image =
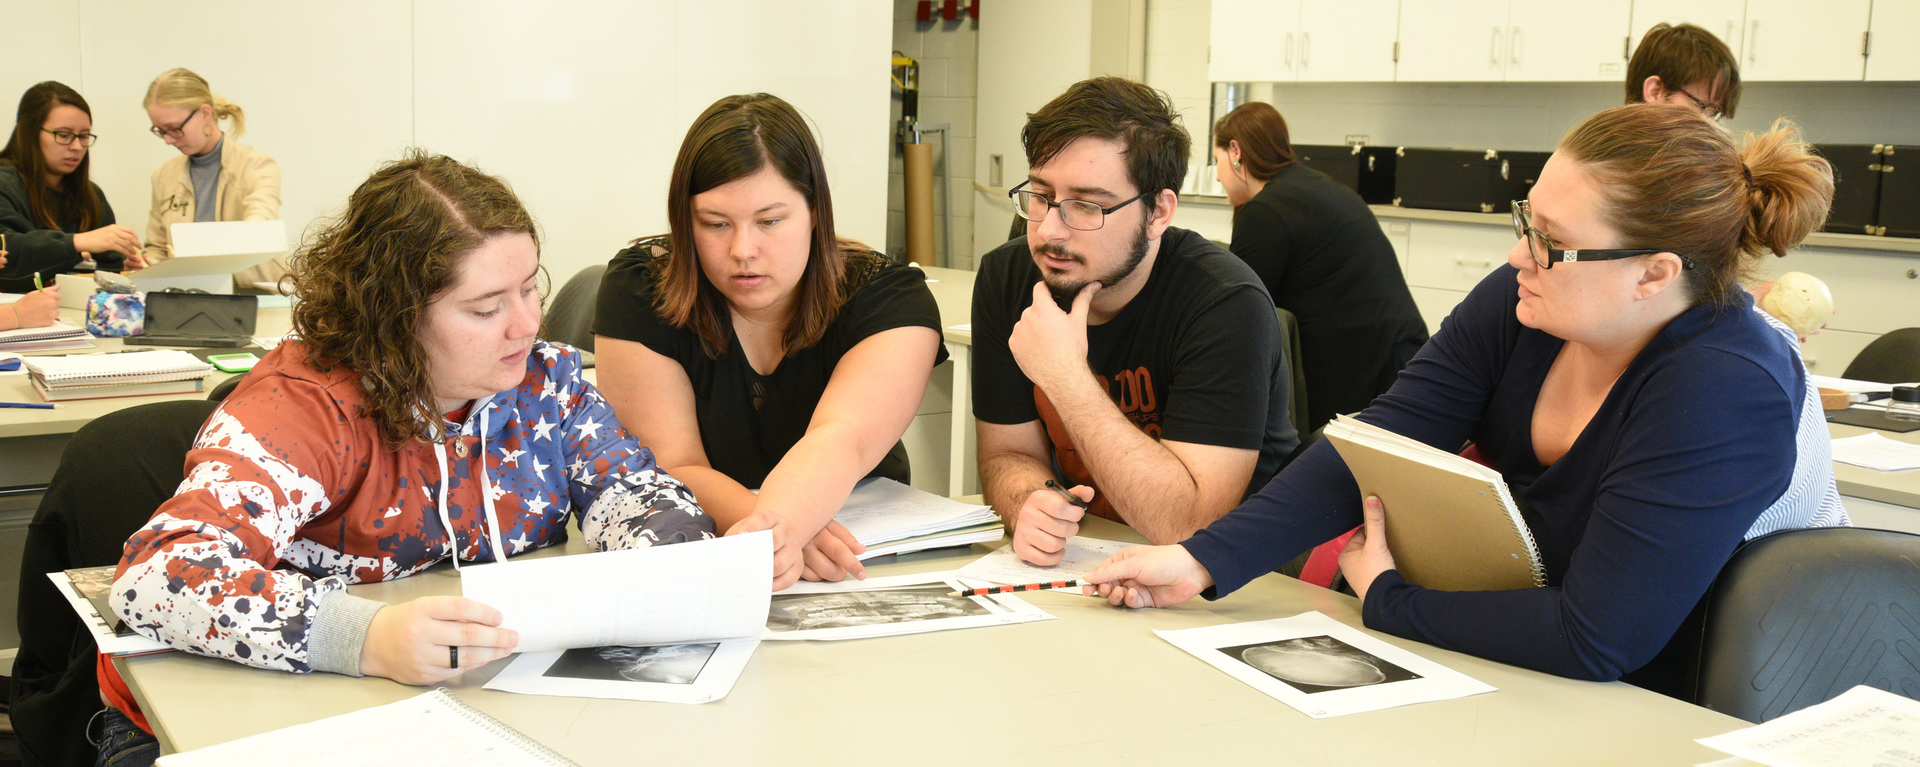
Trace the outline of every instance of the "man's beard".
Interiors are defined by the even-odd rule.
[[[1107,273],[1088,280],[1062,281],[1042,270],[1043,278],[1055,300],[1064,311],[1070,311],[1075,298],[1085,286],[1093,282],[1101,283],[1102,289],[1109,288],[1131,275],[1143,261],[1149,245],[1147,234],[1151,221],[1150,217],[1143,216],[1126,258]],[[1034,248],[1034,254],[1072,260],[1084,264],[1088,262],[1085,257],[1055,245],[1043,243]]]

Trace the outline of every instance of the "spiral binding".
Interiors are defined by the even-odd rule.
[[[1544,566],[1536,542],[1524,520],[1518,513],[1507,514],[1509,524],[1526,548],[1528,556],[1528,564],[1535,587],[1546,587],[1547,581]],[[1503,482],[1488,483],[1496,489],[1506,508],[1517,512],[1518,507],[1510,493],[1510,489]]]
[[[531,756],[545,763],[562,767],[581,767],[577,763],[563,756],[549,747],[527,736],[494,717],[454,696],[448,688],[442,687],[432,691],[436,698],[447,703],[454,712],[504,741],[513,744]]]

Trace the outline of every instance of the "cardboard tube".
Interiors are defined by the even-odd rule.
[[[904,144],[904,182],[907,260],[924,265],[934,265],[934,201],[932,145],[927,143]]]

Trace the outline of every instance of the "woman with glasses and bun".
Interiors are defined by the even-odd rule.
[[[594,328],[599,384],[621,418],[669,471],[690,487],[721,530],[732,534],[772,528],[777,544],[774,588],[783,588],[800,578],[822,581],[864,576],[860,543],[833,518],[860,479],[879,476],[908,483],[908,466],[901,438],[915,415],[934,367],[944,356],[938,311],[922,272],[837,235],[822,154],[805,120],[791,104],[769,94],[723,97],[694,120],[676,159],[668,192],[669,234],[638,240],[611,260],[601,285]]]
[[[108,272],[145,266],[138,236],[132,229],[116,224],[113,211],[101,189],[89,180],[90,149],[97,139],[92,130],[90,107],[81,95],[61,82],[45,81],[30,87],[20,100],[13,129],[0,156],[0,234],[6,235],[7,260],[0,268],[0,292],[24,293],[35,290],[35,275],[44,283],[89,261]]]
[[[152,174],[152,201],[144,252],[149,263],[172,258],[170,225],[183,222],[274,220],[280,218],[280,172],[276,160],[258,150],[229,138],[220,121],[231,120],[234,139],[245,132],[245,113],[239,106],[212,92],[206,80],[188,69],[176,68],[164,72],[151,83],[142,104],[151,121],[150,132],[181,153],[165,162]],[[243,292],[253,291],[256,283],[275,282],[287,271],[284,260],[277,258],[234,275],[236,288]]]
[[[1166,606],[1199,594],[1218,599],[1312,547],[1361,525],[1339,561],[1369,628],[1580,680],[1627,680],[1657,689],[1673,689],[1655,659],[1692,612],[1737,545],[1776,530],[1848,524],[1833,481],[1828,431],[1792,331],[1756,309],[1741,281],[1767,253],[1782,257],[1825,220],[1833,191],[1833,171],[1786,122],[1739,141],[1692,107],[1638,103],[1601,112],[1567,134],[1515,215],[1517,240],[1505,265],[1483,279],[1361,420],[1450,452],[1472,443],[1483,461],[1501,472],[1528,523],[1544,564],[1546,588],[1448,593],[1404,581],[1384,537],[1394,510],[1361,495],[1333,445],[1317,443],[1242,506],[1179,545],[1128,549],[1088,575],[1114,604]]]

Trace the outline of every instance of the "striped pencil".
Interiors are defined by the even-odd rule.
[[[960,591],[949,592],[948,596],[952,597],[967,596],[985,596],[997,594],[1031,591],[1039,591],[1063,588],[1071,588],[1096,585],[1083,580],[1074,579],[1047,582],[977,588]]]

